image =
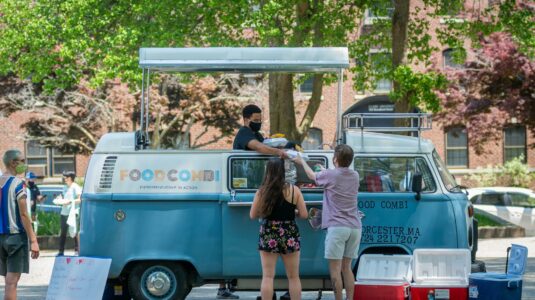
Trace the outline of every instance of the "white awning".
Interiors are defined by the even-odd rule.
[[[344,47],[316,48],[311,47],[293,48],[288,47],[272,48],[251,47],[247,48],[215,47],[208,48],[140,48],[139,57],[139,64],[141,68],[159,71],[174,72],[219,72],[246,73],[283,72],[303,73],[312,72],[337,72],[341,69],[349,67],[348,49]]]

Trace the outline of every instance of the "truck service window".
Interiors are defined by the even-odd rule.
[[[230,188],[236,190],[255,190],[259,188],[263,180],[266,165],[269,158],[263,157],[257,157],[243,158],[232,158],[231,161]],[[308,179],[302,167],[295,165],[297,178],[296,179],[296,185],[302,189],[307,189],[320,190],[320,188],[316,186],[314,182]],[[325,167],[327,166],[325,157],[311,157],[307,162],[312,169],[319,164]]]
[[[423,158],[416,157],[356,157],[354,163],[354,167],[360,176],[360,183],[359,192],[411,192],[411,179],[413,174],[418,173],[422,174],[423,182],[423,192],[434,192],[437,188],[431,172],[426,162]]]

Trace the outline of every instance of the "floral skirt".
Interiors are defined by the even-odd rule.
[[[300,236],[298,227],[295,221],[278,221],[264,220],[260,227],[258,248],[260,251],[264,251],[274,253],[287,254],[295,252],[300,250]]]

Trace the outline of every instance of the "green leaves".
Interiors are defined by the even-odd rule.
[[[393,73],[393,79],[399,84],[398,89],[390,93],[390,97],[395,100],[406,98],[413,107],[422,107],[425,111],[438,112],[441,108],[439,99],[434,91],[446,89],[448,81],[443,74],[432,72],[421,73],[413,71],[409,66],[399,66]]]

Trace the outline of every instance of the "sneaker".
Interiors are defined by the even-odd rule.
[[[55,255],[58,257],[64,256],[64,253],[62,252],[60,252]]]
[[[286,293],[281,296],[280,295],[280,300],[291,300],[290,295],[288,290]]]
[[[233,294],[227,289],[219,289],[217,295],[216,299],[239,299],[239,296]]]

